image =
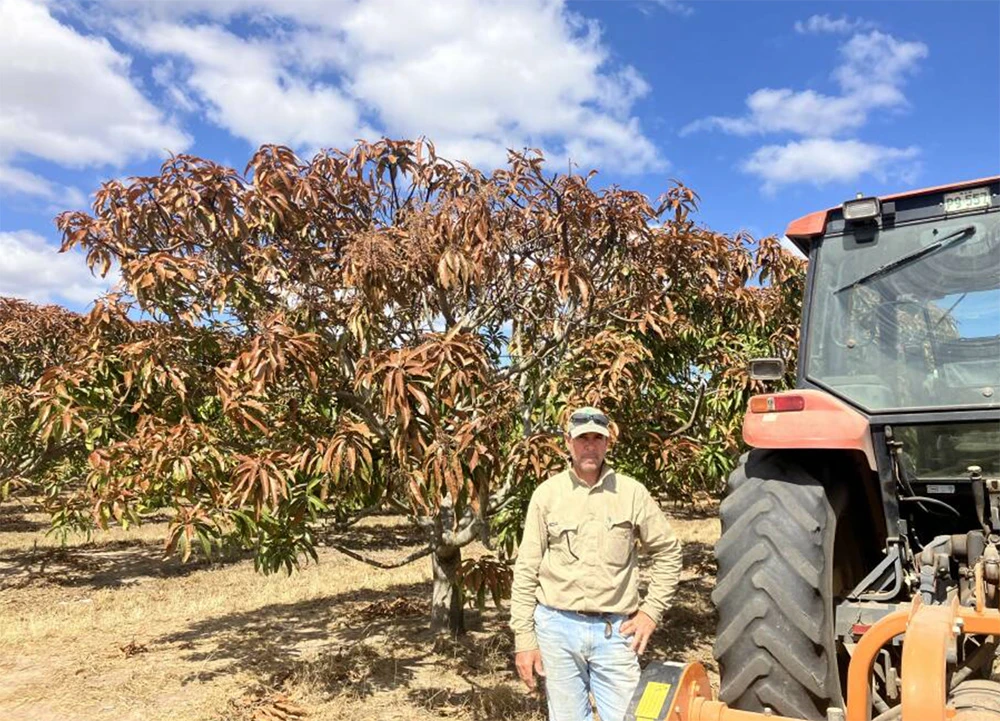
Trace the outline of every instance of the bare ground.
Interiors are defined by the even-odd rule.
[[[543,721],[543,699],[527,694],[515,679],[506,609],[467,610],[468,634],[457,641],[434,639],[426,628],[431,566],[426,558],[394,571],[383,571],[351,559],[333,549],[321,548],[319,561],[292,575],[260,576],[247,558],[211,563],[162,560],[163,523],[69,540],[65,547],[45,534],[45,516],[11,503],[0,505],[0,718],[10,721],[296,721],[300,719],[346,721],[454,719],[458,721]],[[715,571],[712,547],[720,531],[714,507],[693,511],[666,508],[685,547],[685,567],[678,599],[643,659],[701,660],[716,677],[710,649],[716,620],[709,599]],[[343,543],[385,562],[406,556],[418,542],[403,519],[371,519]]]

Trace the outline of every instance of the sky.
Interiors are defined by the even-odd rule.
[[[0,0],[0,294],[84,310],[113,280],[92,277],[78,252],[61,254],[53,217],[65,209],[88,209],[92,193],[106,180],[156,172],[168,153],[190,152],[241,169],[262,142],[290,145],[305,159],[321,148],[348,148],[358,139],[428,137],[443,157],[466,160],[487,171],[503,164],[507,148],[542,148],[553,171],[598,169],[597,186],[616,184],[657,197],[676,179],[699,193],[698,222],[720,232],[780,236],[789,221],[862,193],[881,194],[1000,174],[1000,0],[946,0],[863,2],[624,0]]]

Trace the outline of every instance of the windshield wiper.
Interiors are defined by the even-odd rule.
[[[887,263],[856,280],[835,290],[835,294],[855,287],[874,279],[885,275],[909,264],[917,260],[970,237],[975,234],[975,226],[970,225],[955,231],[929,245]]]

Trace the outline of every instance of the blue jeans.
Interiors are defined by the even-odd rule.
[[[538,604],[534,613],[535,628],[545,673],[545,685],[550,721],[594,721],[588,691],[593,694],[601,721],[622,721],[640,677],[640,668],[637,655],[630,647],[630,639],[620,634],[620,625],[628,616],[610,613],[605,618],[584,616],[571,611],[562,611]],[[608,621],[612,627],[608,634]]]

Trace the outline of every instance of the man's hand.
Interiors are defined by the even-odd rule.
[[[622,623],[620,629],[622,636],[633,636],[631,643],[631,649],[639,655],[643,654],[650,638],[657,625],[655,621],[642,611],[638,611],[635,615]]]
[[[515,661],[518,674],[529,690],[534,690],[536,687],[536,681],[534,675],[536,673],[541,677],[545,676],[540,650],[536,648],[531,650],[518,652],[515,656]]]

